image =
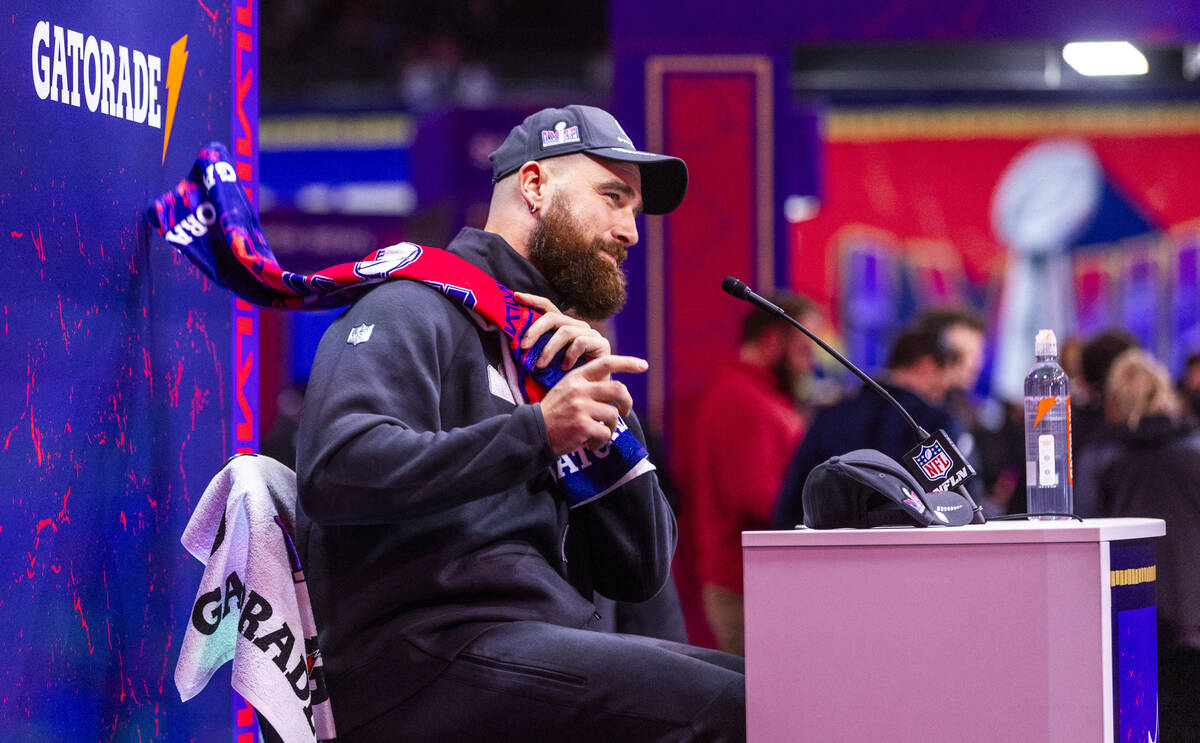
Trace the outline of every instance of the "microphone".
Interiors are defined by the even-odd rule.
[[[722,282],[722,289],[727,293],[739,299],[748,300],[750,294],[754,294],[744,282],[732,276],[727,276]],[[776,307],[764,299],[755,295],[761,302],[758,306]]]
[[[893,406],[913,430],[919,442],[918,446],[906,455],[902,463],[919,481],[929,486],[926,490],[946,490],[951,484],[950,478],[962,474],[953,484],[957,493],[965,499],[973,514],[971,524],[987,523],[981,508],[961,483],[976,473],[946,433],[940,429],[932,436],[912,418],[908,412],[892,395],[855,365],[779,307],[753,291],[743,281],[728,275],[722,282],[722,289],[733,297],[746,301],[764,311],[779,317],[799,330]],[[930,474],[948,478],[946,483],[937,483]]]

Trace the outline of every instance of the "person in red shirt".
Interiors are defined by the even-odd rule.
[[[768,528],[774,506],[789,461],[804,431],[804,421],[796,406],[796,391],[813,366],[812,342],[778,317],[756,309],[745,321],[737,358],[718,369],[698,406],[690,471],[693,532],[697,547],[697,565],[706,617],[721,650],[744,655],[744,636],[741,531]],[[814,304],[794,294],[783,291],[767,297],[804,324],[820,320]]]

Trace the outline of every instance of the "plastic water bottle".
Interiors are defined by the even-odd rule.
[[[1073,513],[1073,479],[1071,453],[1071,433],[1069,379],[1057,361],[1057,342],[1053,330],[1039,330],[1035,342],[1035,363],[1024,381],[1024,410],[1028,513]],[[1051,517],[1030,516],[1031,519],[1063,519],[1067,516]]]

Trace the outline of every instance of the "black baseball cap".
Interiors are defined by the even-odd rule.
[[[804,525],[814,529],[855,528],[901,525],[932,526],[959,526],[971,523],[973,512],[965,498],[954,492],[925,492],[912,475],[893,459],[875,449],[861,449],[831,458],[813,469],[805,482],[802,494]]]
[[[492,166],[494,184],[515,171],[526,162],[580,152],[586,152],[605,159],[636,163],[641,173],[643,209],[646,214],[664,214],[673,210],[681,203],[687,188],[688,178],[686,164],[679,158],[638,150],[612,115],[597,107],[573,104],[562,108],[547,108],[529,116],[519,125],[513,128],[500,147],[489,156]]]

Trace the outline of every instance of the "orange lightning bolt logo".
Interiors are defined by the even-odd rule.
[[[165,157],[170,137],[181,85],[188,57],[187,44],[188,36],[184,35],[171,46],[165,87],[168,91],[166,117],[164,131],[162,161],[165,165]]]
[[[1045,416],[1053,408],[1057,401],[1056,397],[1042,398],[1038,403],[1034,425],[1035,428]]]

